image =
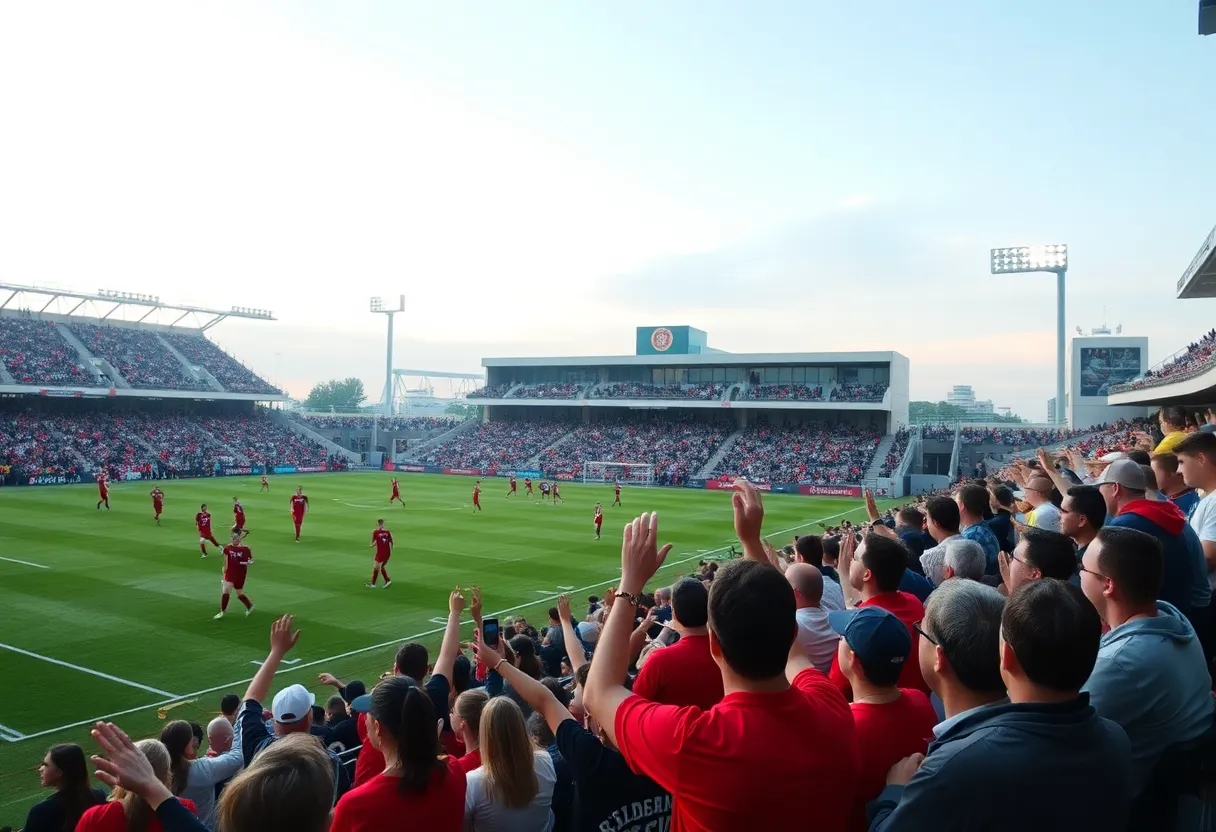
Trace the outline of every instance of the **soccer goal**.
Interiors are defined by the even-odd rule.
[[[654,485],[654,465],[645,463],[589,461],[583,463],[583,483],[598,483],[617,482],[638,486]]]

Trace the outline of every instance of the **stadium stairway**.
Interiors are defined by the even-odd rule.
[[[539,451],[519,467],[526,469],[540,469],[540,459],[554,449],[559,447],[569,440],[574,434],[577,428],[572,428],[552,443]]]
[[[425,441],[408,449],[404,457],[407,460],[417,460],[419,456],[467,431],[475,428],[482,423],[479,419],[468,419],[457,423],[455,427],[431,437]]]
[[[170,354],[174,355],[187,371],[188,375],[201,382],[213,391],[226,392],[225,388],[218,381],[204,366],[191,364],[188,359],[169,342],[157,333],[156,338]]]
[[[707,479],[711,477],[726,455],[739,440],[743,434],[743,430],[738,430],[728,436],[711,456],[703,467],[699,470],[695,476],[698,479]]]
[[[55,327],[62,338],[75,349],[84,367],[102,371],[111,381],[114,387],[128,389],[132,386],[127,381],[108,360],[94,356],[87,348],[65,324],[56,322]]]
[[[0,383],[8,385],[12,385],[16,383],[14,378],[11,375],[4,364],[0,361]]]
[[[504,394],[503,398],[510,398],[514,392],[527,385],[523,383],[514,383]]]
[[[864,475],[865,480],[875,480],[880,476],[881,470],[888,454],[895,440],[894,434],[887,434],[881,440],[875,451],[873,458]]]
[[[248,456],[222,441],[200,424],[197,427],[198,432],[211,441],[214,445],[222,450],[229,456],[233,458],[238,464],[247,466],[252,464],[252,460]]]
[[[349,450],[326,438],[314,430],[296,422],[279,410],[270,410],[271,418],[286,428],[319,444],[326,449],[330,455],[342,456],[352,463],[358,464],[362,462],[362,457],[359,453]]]

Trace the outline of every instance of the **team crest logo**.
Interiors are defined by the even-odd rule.
[[[674,341],[673,333],[668,328],[658,328],[653,331],[650,340],[652,347],[659,352],[664,352],[671,348]]]

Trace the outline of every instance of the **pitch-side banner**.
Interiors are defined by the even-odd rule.
[[[817,496],[850,497],[857,498],[862,497],[862,490],[860,486],[848,485],[820,485],[806,484],[798,486],[798,492],[804,495]]]
[[[705,480],[705,488],[711,490],[730,490],[733,488],[734,478],[730,477],[719,477],[719,478]],[[753,487],[762,492],[768,492],[773,490],[773,486],[768,483],[752,483]]]
[[[479,469],[465,468],[446,468],[442,470],[444,474],[454,475],[475,476],[481,476],[483,472]]]

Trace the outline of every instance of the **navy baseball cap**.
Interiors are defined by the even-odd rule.
[[[351,700],[349,704],[352,710],[357,713],[369,713],[370,711],[372,698],[371,694],[365,694]]]
[[[907,628],[901,620],[886,610],[876,607],[866,607],[858,609],[828,612],[828,621],[832,628],[841,635],[863,665],[876,667],[889,664],[902,664],[907,661],[912,649],[911,638]]]

